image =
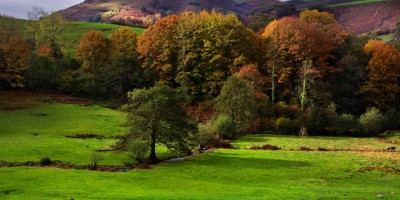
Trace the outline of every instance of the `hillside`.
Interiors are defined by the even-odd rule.
[[[69,20],[73,20],[77,21],[81,20],[94,21],[100,20],[104,22],[117,22],[130,23],[136,25],[148,26],[162,16],[174,13],[180,13],[186,11],[214,10],[225,12],[227,11],[237,13],[240,17],[244,17],[259,8],[279,3],[279,0],[220,0],[216,1],[202,0],[87,0],[60,12]]]
[[[180,13],[186,11],[215,10],[223,12],[233,12],[237,14],[240,19],[246,23],[250,22],[254,15],[261,12],[275,14],[279,10],[284,13],[295,8],[299,10],[307,8],[320,7],[328,7],[327,11],[334,13],[339,22],[351,30],[358,33],[375,31],[392,32],[395,27],[395,22],[400,19],[400,3],[393,1],[388,2],[383,0],[329,0],[325,1],[305,0],[294,0],[289,3],[295,7],[283,6],[290,4],[275,0],[221,0],[217,1],[211,0],[130,0],[87,0],[82,3],[76,5],[62,11],[61,14],[69,20],[76,21],[112,22],[137,26],[148,26],[157,21],[160,17],[175,13]],[[369,19],[364,17],[373,14]]]
[[[334,7],[332,10],[336,17],[339,23],[340,23],[347,27],[351,30],[360,33],[369,32],[379,30],[383,32],[393,32],[396,22],[400,20],[400,3],[394,2],[379,2],[375,3],[371,3],[354,5],[342,6]]]
[[[121,25],[102,23],[94,23],[75,21],[67,21],[65,24],[65,30],[60,34],[57,37],[59,44],[64,54],[75,55],[75,50],[78,46],[80,37],[86,32],[92,30],[96,30],[102,33],[107,36],[122,26]],[[26,20],[16,19],[16,22],[23,32],[22,34],[25,35],[28,29],[28,27],[31,23],[35,23],[37,22]],[[143,28],[131,27],[129,28],[139,35],[145,30]],[[0,24],[5,23],[6,18],[0,16]]]

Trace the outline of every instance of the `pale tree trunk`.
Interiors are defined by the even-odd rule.
[[[299,134],[301,136],[308,136],[308,132],[306,126],[306,117],[304,113],[307,100],[307,81],[309,73],[309,71],[312,66],[312,61],[310,60],[305,60],[304,62],[303,60],[301,71],[301,83],[302,85],[300,95],[300,101],[301,121],[301,128]]]

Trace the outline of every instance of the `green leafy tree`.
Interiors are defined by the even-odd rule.
[[[184,109],[180,107],[179,103],[181,102],[182,98],[175,90],[165,85],[157,84],[157,85],[148,89],[136,89],[132,92],[128,93],[130,103],[126,104],[123,109],[129,112],[128,117],[128,123],[130,127],[129,137],[135,140],[144,141],[148,143],[150,148],[150,154],[149,161],[152,163],[159,161],[156,155],[156,143],[165,145],[168,149],[185,153],[190,153],[190,143],[188,140],[189,134],[194,132],[198,129],[188,118]]]
[[[235,75],[231,76],[228,79],[222,88],[221,92],[215,100],[216,102],[215,107],[218,112],[227,115],[235,122],[238,132],[241,133],[248,131],[254,117],[256,101],[254,87],[252,83]]]
[[[40,17],[39,23],[38,30],[35,36],[37,46],[45,45],[51,48],[52,50],[53,57],[59,58],[62,57],[62,53],[60,48],[57,42],[57,36],[64,30],[65,26],[65,19],[58,13],[53,13],[49,15],[41,18]]]

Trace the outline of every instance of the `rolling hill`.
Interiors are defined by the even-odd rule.
[[[276,0],[88,0],[59,12],[69,20],[76,21],[82,21],[103,22],[125,24],[145,27],[150,25],[160,18],[167,15],[187,11],[214,10],[222,12],[232,12],[237,14],[240,19],[246,23],[251,21],[252,17],[258,13],[268,13],[275,14],[278,9],[295,9],[299,10],[318,7],[333,13],[339,22],[354,32],[361,33],[374,31],[389,32],[393,32],[396,23],[400,18],[400,2],[397,0],[302,0],[294,0],[287,2],[283,2]],[[290,4],[290,6],[282,6]]]

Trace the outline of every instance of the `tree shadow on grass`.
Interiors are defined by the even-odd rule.
[[[252,169],[256,170],[273,169],[277,169],[297,167],[307,167],[311,165],[309,162],[302,161],[298,161],[279,159],[261,158],[247,157],[243,155],[239,154],[232,153],[226,152],[221,153],[211,153],[207,155],[197,157],[196,159],[189,161],[191,162],[195,162],[191,164],[202,166],[208,166],[223,169]]]

